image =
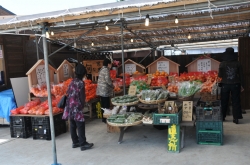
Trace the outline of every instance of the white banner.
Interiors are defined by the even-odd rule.
[[[211,71],[211,59],[199,59],[197,62],[197,71],[200,72],[204,72]]]
[[[157,64],[157,70],[160,71],[164,71],[168,73],[169,73],[169,61],[158,61]]]
[[[39,65],[36,69],[36,73],[39,86],[40,85],[46,84],[45,70],[45,66],[43,65]]]
[[[133,74],[136,70],[136,65],[134,64],[125,64],[125,73],[129,73],[130,75]]]

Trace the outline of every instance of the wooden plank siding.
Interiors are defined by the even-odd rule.
[[[240,37],[239,40],[238,46],[239,60],[243,67],[244,81],[244,92],[241,93],[241,104],[243,109],[250,109],[250,99],[249,95],[250,91],[250,71],[249,67],[250,63],[250,37]]]

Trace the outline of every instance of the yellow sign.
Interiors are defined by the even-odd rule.
[[[130,86],[129,88],[128,95],[136,95],[137,86]]]
[[[176,125],[174,124],[169,128],[168,129],[169,136],[168,141],[168,150],[171,151],[177,151],[178,144],[176,143],[178,142],[177,133]]]

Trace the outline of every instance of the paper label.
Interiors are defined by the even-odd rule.
[[[136,95],[136,92],[137,86],[130,86],[129,88],[128,95]]]
[[[147,84],[150,85],[152,80],[152,74],[148,74],[148,77]]]
[[[125,64],[125,73],[129,73],[131,76],[136,70],[136,65],[134,64]]]
[[[63,64],[63,76],[65,77],[69,77],[69,68],[68,64]]]
[[[162,89],[165,90],[167,90],[165,85],[162,85]]]
[[[183,101],[182,112],[183,113],[182,116],[182,120],[185,121],[192,121],[193,106],[193,101]]]
[[[175,82],[175,76],[168,76],[168,79],[170,83],[173,82]]]
[[[164,71],[168,73],[169,73],[169,61],[158,61],[157,64],[157,70],[161,72]]]
[[[3,54],[1,49],[0,52],[0,58],[3,58]]]
[[[150,101],[150,98],[145,98],[145,101]]]
[[[36,69],[36,73],[39,86],[40,85],[46,84],[45,70],[45,66],[43,65],[39,65]]]
[[[173,101],[165,101],[165,107],[168,107],[169,105],[173,108],[175,106],[175,102]]]
[[[170,119],[165,118],[161,118],[160,121],[160,123],[170,123]]]
[[[197,71],[200,72],[204,72],[211,71],[211,59],[200,59],[198,60],[197,61]]]

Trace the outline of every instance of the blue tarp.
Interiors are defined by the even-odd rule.
[[[8,89],[10,90],[7,90],[0,92],[0,117],[6,118],[7,122],[9,122],[10,110],[14,109],[16,108],[16,104],[14,94],[12,90],[13,89]]]

